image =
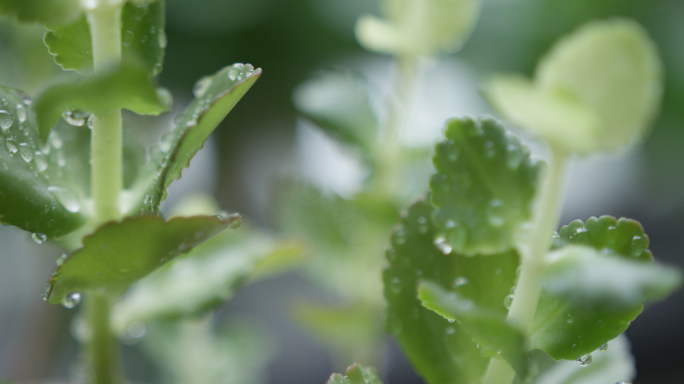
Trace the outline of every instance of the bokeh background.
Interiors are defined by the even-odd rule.
[[[295,176],[309,179],[312,183],[340,194],[352,193],[365,174],[361,164],[341,148],[298,118],[292,102],[293,89],[317,69],[346,67],[358,70],[383,92],[388,92],[394,68],[391,58],[366,52],[357,44],[352,29],[359,14],[379,12],[376,0],[167,0],[167,54],[160,83],[172,91],[179,112],[191,97],[194,81],[233,62],[248,62],[264,69],[262,78],[221,125],[178,185],[170,192],[169,205],[190,191],[203,191],[217,196],[222,208],[237,211],[264,228],[275,228],[274,201],[283,179]],[[481,18],[470,40],[458,54],[422,61],[407,141],[429,145],[438,139],[445,118],[493,114],[479,92],[484,79],[495,72],[533,73],[534,64],[556,39],[589,20],[621,16],[632,18],[643,24],[658,45],[665,64],[666,80],[662,112],[644,146],[625,152],[575,160],[572,167],[562,222],[605,214],[634,218],[642,223],[650,237],[652,251],[657,259],[681,268],[684,263],[684,117],[684,2],[677,0],[485,0]],[[22,383],[62,380],[69,376],[69,364],[78,349],[68,329],[73,311],[44,304],[39,297],[60,250],[50,245],[35,245],[25,233],[11,227],[0,227],[0,376]],[[219,320],[237,318],[261,324],[269,330],[265,347],[270,358],[265,377],[267,383],[323,384],[331,372],[344,370],[343,365],[333,359],[321,343],[291,320],[290,306],[299,299],[322,296],[297,270],[245,287],[232,302],[214,313]],[[635,383],[684,383],[684,369],[680,362],[684,352],[684,295],[680,291],[664,302],[649,305],[628,331],[639,375]],[[34,94],[59,71],[42,44],[42,26],[17,26],[7,19],[0,21],[0,83]],[[125,347],[125,364],[132,381],[159,382],[159,371],[139,347]],[[392,341],[386,367],[388,384],[421,383]],[[169,123],[173,114],[155,120],[143,119],[135,122],[143,128],[149,124],[151,133]]]

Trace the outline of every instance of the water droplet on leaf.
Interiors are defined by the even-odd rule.
[[[0,129],[1,127],[3,131],[5,131],[11,127],[14,123],[14,119],[12,115],[8,112],[4,110],[0,110]]]
[[[505,220],[504,213],[505,215],[504,204],[502,200],[495,199],[490,202],[488,209],[488,223],[494,227],[500,227],[505,224]]]
[[[515,296],[511,294],[507,296],[506,296],[503,303],[506,309],[510,309],[511,308],[514,297]]]
[[[32,241],[37,244],[42,244],[47,240],[47,236],[45,234],[37,233],[32,233],[31,236]]]
[[[20,155],[23,160],[27,163],[31,162],[33,159],[33,151],[29,145],[28,143],[20,143],[18,149]]]
[[[453,284],[454,287],[461,287],[468,284],[468,280],[466,277],[462,276],[459,276],[455,278]]]
[[[598,349],[599,352],[603,352],[607,351],[609,347],[607,343],[605,343],[601,345]]]
[[[81,296],[79,292],[75,292],[65,296],[62,302],[63,307],[68,308],[66,309],[71,309],[75,307],[79,304],[81,300]]]
[[[69,124],[73,126],[80,127],[86,124],[91,115],[88,113],[78,110],[70,110],[63,112],[62,116]]]
[[[593,359],[591,354],[587,354],[580,357],[577,361],[581,367],[586,367],[590,365],[592,363]]]
[[[444,236],[438,236],[434,241],[433,245],[434,244],[444,255],[450,255],[453,249],[451,245],[446,239]]]
[[[74,213],[79,212],[81,207],[79,202],[74,193],[70,190],[61,187],[55,186],[51,186],[46,189],[52,193],[60,204],[67,210]]]

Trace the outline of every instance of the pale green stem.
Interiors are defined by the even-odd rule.
[[[521,264],[521,269],[508,317],[508,321],[515,324],[525,332],[529,333],[542,289],[541,278],[546,268],[546,256],[552,241],[552,233],[557,227],[560,217],[562,205],[562,186],[565,175],[566,164],[568,156],[565,152],[555,148],[551,148],[551,157],[548,168],[544,176],[542,185],[536,200],[533,219],[533,224],[527,242],[519,247],[522,255]],[[497,359],[492,359],[484,378],[481,384],[508,384],[512,382],[515,376],[513,368],[503,360]]]
[[[122,189],[123,172],[122,163],[122,119],[120,109],[102,116],[93,116],[91,139],[91,186],[94,209],[95,227],[106,222],[120,219],[119,196]],[[111,298],[103,294],[91,293],[84,297],[87,319],[93,336],[87,347],[88,356],[92,371],[91,384],[118,384],[122,382],[122,377],[117,342],[110,325]],[[107,0],[101,0],[97,7],[88,11],[87,16],[91,34],[94,69],[96,75],[119,64],[121,60],[121,4],[109,4]]]
[[[374,181],[374,189],[384,196],[395,196],[398,186],[398,174],[401,150],[399,140],[410,115],[410,99],[416,80],[417,65],[415,56],[405,56],[396,58],[397,72],[395,82],[395,90],[396,98],[392,101],[386,126],[379,139],[376,151],[378,155],[377,162],[377,175]]]

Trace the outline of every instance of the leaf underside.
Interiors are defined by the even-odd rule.
[[[433,175],[430,182],[431,200],[436,207],[434,218],[452,249],[468,254],[495,253],[511,249],[520,234],[521,228],[530,218],[532,202],[541,163],[529,158],[529,150],[514,137],[506,132],[498,122],[491,120],[454,119],[448,122],[445,132],[446,140],[437,144],[433,160],[437,173]]]
[[[181,177],[181,173],[184,168],[188,167],[192,158],[203,146],[208,137],[262,74],[261,68],[255,70],[251,65],[238,63],[224,68],[215,74],[201,79],[195,86],[194,93],[196,98],[188,107],[185,112],[176,117],[173,130],[162,138],[162,142],[150,150],[151,160],[147,165],[148,173],[138,181],[138,185],[136,189],[140,194],[141,205],[133,208],[135,212],[158,212],[159,206],[166,195],[166,190],[173,181]]]
[[[134,282],[176,257],[187,252],[224,229],[238,225],[240,217],[235,216],[224,219],[213,216],[200,216],[177,218],[166,221],[157,216],[146,215],[126,218],[120,222],[111,222],[104,225],[92,234],[84,238],[82,248],[70,254],[54,272],[46,289],[45,298],[50,304],[57,304],[63,301],[66,296],[76,292],[80,293],[91,290],[103,290],[110,293],[122,293]]]
[[[40,233],[51,237],[60,237],[82,226],[86,222],[81,209],[89,190],[87,179],[89,172],[88,161],[89,155],[88,132],[64,124],[59,126],[55,131],[46,145],[40,145],[41,141],[38,136],[36,119],[30,99],[20,92],[12,89],[0,87],[0,200],[0,220],[5,224],[10,224],[33,233]]]

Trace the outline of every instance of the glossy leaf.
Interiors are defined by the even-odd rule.
[[[78,82],[66,83],[55,85],[45,90],[35,101],[35,108],[38,119],[38,127],[41,138],[46,139],[52,128],[57,122],[63,112],[69,110],[79,110],[101,115],[105,115],[117,109],[127,109],[139,114],[150,115],[157,115],[168,110],[170,106],[170,94],[166,91],[159,90],[141,66],[133,63],[124,63],[119,67],[103,74],[96,75]]]
[[[364,367],[355,363],[347,369],[344,375],[338,374],[332,374],[326,384],[382,384],[382,383],[374,369]]]
[[[488,94],[492,102],[501,112],[515,123],[547,140],[559,148],[578,153],[589,153],[604,150],[614,150],[630,146],[644,137],[658,112],[662,93],[662,64],[656,48],[645,30],[635,22],[623,18],[589,23],[558,42],[537,67],[534,82],[512,78],[500,77],[492,81]]]
[[[366,81],[360,74],[341,70],[333,71],[331,70],[315,74],[296,89],[293,97],[295,106],[300,114],[314,123],[329,134],[347,143],[358,146],[368,152],[373,151],[376,144],[377,136],[378,120],[371,106]]]
[[[400,55],[433,55],[444,52],[449,53],[458,51],[468,38],[478,19],[481,6],[481,0],[428,0],[417,3],[407,0],[384,0],[382,3],[383,19],[367,15],[362,16],[358,21],[356,27],[356,36],[360,44],[367,49],[381,53],[386,53]]]
[[[417,287],[420,281],[429,280],[447,289],[454,290],[462,297],[496,316],[505,317],[507,312],[503,302],[514,283],[516,269],[519,263],[517,254],[513,251],[486,257],[468,257],[454,252],[446,256],[434,243],[438,230],[430,219],[434,210],[428,202],[420,201],[411,206],[392,236],[391,246],[386,255],[390,265],[383,273],[384,291],[388,306],[388,331],[395,336],[418,373],[429,383],[476,383],[485,372],[489,359],[484,357],[464,327],[458,323],[451,323],[445,318],[422,306],[417,296]]]
[[[56,24],[64,24],[74,20],[82,13],[79,0],[4,0],[0,2],[0,13],[14,15],[18,20],[26,22],[36,22]]]
[[[445,132],[446,140],[437,144],[433,161],[437,172],[430,180],[431,200],[436,208],[434,217],[442,232],[440,236],[455,250],[469,254],[490,254],[504,251],[513,247],[520,236],[522,227],[531,218],[531,208],[540,167],[537,161],[530,159],[528,150],[514,137],[506,132],[500,124],[493,120],[454,119],[448,122]]]
[[[164,29],[164,0],[158,0],[150,4],[141,4],[127,3],[122,10],[122,56],[124,62],[140,61],[149,75],[156,75],[161,72],[166,40]],[[92,74],[93,68],[92,43],[88,21],[84,15],[74,22],[66,25],[49,25],[44,41],[56,63],[66,70],[75,70],[84,74]]]
[[[565,361],[555,362],[542,352],[533,353],[532,358],[541,369],[540,375],[532,381],[532,384],[600,384],[624,382],[632,381],[636,373],[634,365],[634,360],[629,350],[629,342],[625,336],[621,336],[604,345],[605,350],[598,351],[592,354],[592,362],[587,366],[581,366],[575,361]]]
[[[174,121],[175,125],[173,131],[164,136],[160,145],[154,147],[150,152],[152,158],[147,167],[150,171],[147,176],[139,180],[139,188],[146,193],[140,199],[142,204],[136,208],[143,212],[157,212],[161,202],[165,197],[166,188],[175,180],[181,177],[182,170],[188,166],[192,158],[202,147],[209,136],[256,81],[260,76],[262,72],[260,68],[255,70],[251,65],[238,63],[224,68],[213,75],[205,77],[197,82],[193,91],[195,99],[182,114],[178,115]]]
[[[618,220],[610,216],[602,216],[598,218],[592,216],[584,223],[580,220],[575,220],[560,229],[558,236],[554,237],[553,249],[557,249],[567,245],[583,245],[591,247],[605,254],[610,253],[620,255],[641,261],[653,261],[652,252],[648,250],[649,240],[640,223],[630,219],[622,218]]]
[[[499,313],[480,308],[472,301],[463,298],[455,292],[450,292],[444,289],[439,285],[425,280],[418,288],[418,297],[424,306],[451,321],[458,321],[473,340],[477,343],[482,354],[487,357],[494,358],[503,358],[513,367],[519,377],[527,377],[528,371],[528,358],[525,337],[520,329],[506,322],[506,316]]]
[[[531,347],[541,349],[555,359],[564,359],[573,360],[593,351],[603,344],[621,334],[643,309],[642,303],[648,299],[662,298],[681,285],[681,274],[676,271],[641,260],[635,260],[624,256],[601,253],[591,248],[582,246],[567,246],[554,253],[543,281],[544,289],[536,311],[530,336]]]
[[[51,238],[63,236],[82,226],[86,222],[82,209],[83,202],[88,195],[88,186],[83,183],[82,176],[87,175],[88,141],[70,127],[62,126],[54,132],[48,144],[41,147],[37,132],[36,118],[31,105],[31,100],[18,91],[0,86],[0,219],[3,224],[9,224],[34,233],[40,233]]]
[[[131,323],[201,314],[212,307],[231,299],[238,288],[253,274],[260,262],[272,257],[277,257],[281,254],[297,252],[298,248],[292,248],[292,243],[284,243],[257,231],[241,229],[238,234],[231,231],[223,232],[179,258],[156,270],[133,285],[116,305],[112,322],[116,329],[126,329]]]
[[[133,283],[179,255],[189,252],[193,248],[224,229],[237,226],[239,222],[239,216],[233,216],[226,219],[210,216],[199,216],[183,218],[176,218],[166,221],[157,216],[139,216],[105,224],[83,240],[83,247],[77,250],[61,261],[61,265],[54,272],[46,289],[45,298],[50,304],[59,304],[69,295],[92,290],[101,290],[112,293],[122,293]]]

